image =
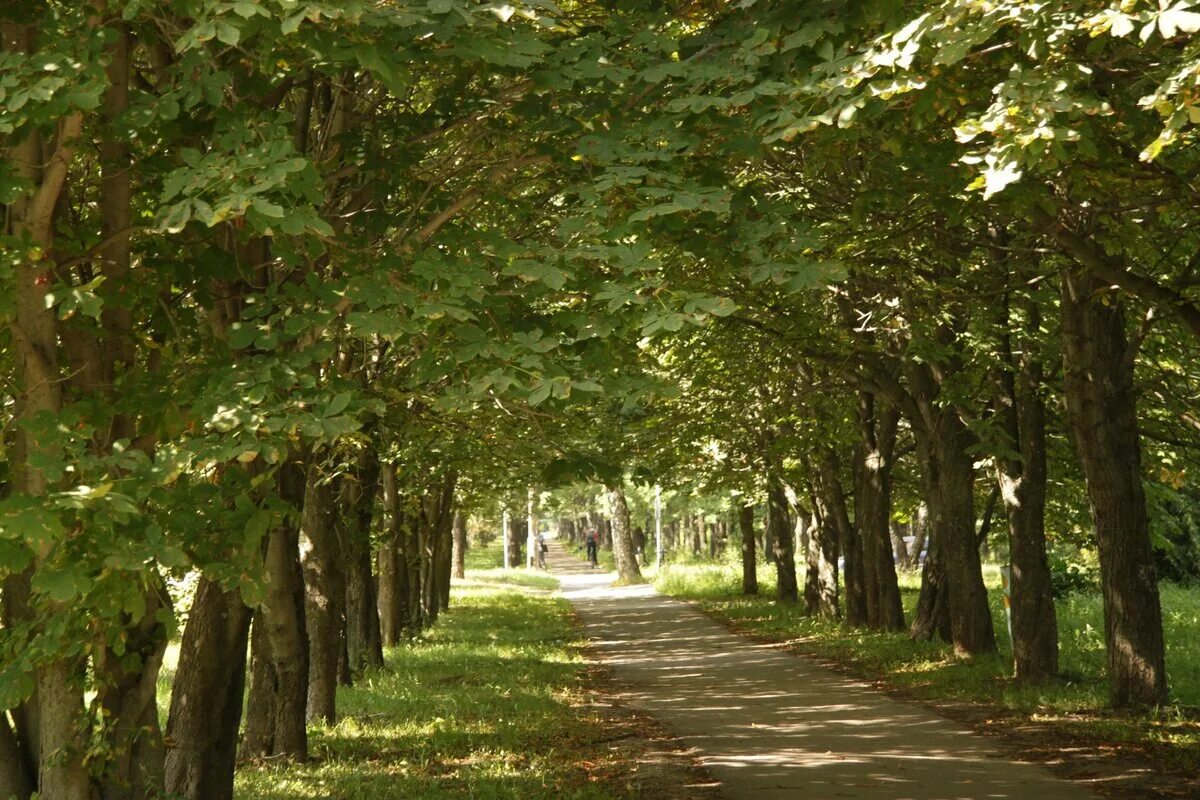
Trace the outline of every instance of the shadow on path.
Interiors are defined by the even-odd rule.
[[[1087,800],[1096,796],[1075,785],[1058,780],[1037,766],[1005,760],[981,737],[918,706],[901,703],[845,677],[795,656],[738,636],[685,603],[660,596],[649,586],[611,587],[615,575],[591,568],[555,542],[550,545],[549,568],[561,581],[561,594],[575,605],[589,638],[624,690],[620,700],[656,718],[697,752],[700,762],[722,783],[722,794],[732,800],[1060,800]]]

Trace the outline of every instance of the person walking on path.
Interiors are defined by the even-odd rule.
[[[536,539],[536,555],[537,567],[540,569],[546,569],[546,556],[548,548],[542,533],[538,532]]]
[[[598,543],[595,531],[588,531],[585,545],[586,549],[587,560],[592,567],[598,566]]]

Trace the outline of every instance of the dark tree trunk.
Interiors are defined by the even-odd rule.
[[[758,595],[756,544],[754,530],[754,507],[750,505],[742,505],[737,513],[741,536],[742,572],[742,592],[746,595]]]
[[[6,714],[0,710],[0,797],[27,800],[33,791],[33,782],[25,754]]]
[[[386,534],[380,544],[377,557],[378,573],[378,596],[377,600],[382,644],[389,647],[399,643],[403,632],[409,623],[408,566],[405,554],[406,529],[411,520],[405,518],[394,465],[388,464],[382,467],[381,480],[387,525]]]
[[[896,561],[896,563],[906,568],[910,561],[910,556],[907,545],[904,540],[906,526],[896,522],[890,522],[889,527],[890,539],[893,556]],[[911,524],[907,528],[912,529]]]
[[[453,527],[452,576],[457,579],[465,579],[465,556],[468,544],[465,515],[461,511],[454,514]]]
[[[929,551],[922,566],[922,582],[910,634],[913,639],[928,641],[936,635],[946,642],[951,641],[951,623],[949,609],[949,598],[944,567],[942,563],[936,536],[930,543]]]
[[[817,498],[823,519],[836,533],[838,546],[844,565],[843,580],[845,621],[852,626],[862,626],[866,621],[866,596],[863,581],[863,548],[856,529],[849,519],[846,494],[842,486],[838,459],[832,450],[826,449],[820,466]]]
[[[944,582],[935,585],[945,587],[951,627],[951,641],[958,656],[970,656],[996,652],[996,643],[978,549],[974,497],[974,460],[967,450],[975,442],[955,408],[944,405],[931,369],[918,364],[909,372],[921,418],[913,421],[913,429],[923,463],[923,477],[933,530],[932,535],[939,553],[939,570]],[[928,629],[930,619],[921,620],[921,630]]]
[[[335,510],[333,490],[318,467],[314,465],[309,468],[299,538],[305,592],[304,615],[308,652],[306,719],[310,722],[322,719],[332,725],[336,719],[336,693],[338,681],[338,667],[342,649],[342,603],[345,593],[341,570],[343,558],[339,551],[335,526]]]
[[[614,516],[612,530],[613,553],[616,563],[619,581],[625,584],[638,583],[643,580],[634,552],[630,515],[623,485],[618,483],[608,486],[608,500]]]
[[[1014,358],[1008,334],[1004,334],[1002,341],[1003,368],[998,375],[997,417],[1008,438],[1008,450],[1013,456],[996,458],[999,485],[1008,522],[1011,566],[1011,620],[1015,677],[1022,682],[1040,682],[1054,677],[1058,670],[1058,645],[1057,624],[1045,538],[1045,514],[1047,487],[1046,410],[1041,392],[1043,365],[1029,352],[1033,344],[1027,342],[1019,366]],[[1028,330],[1035,331],[1041,323],[1036,304],[1029,303]]]
[[[380,482],[380,468],[376,452],[371,447],[363,447],[358,456],[355,473],[342,481],[341,499],[344,510],[340,541],[345,563],[345,656],[349,673],[356,676],[366,667],[381,667],[383,663],[382,636],[376,586],[372,573],[372,551],[371,534],[374,510]]]
[[[788,502],[783,484],[778,477],[771,475],[768,478],[768,517],[770,522],[771,538],[777,575],[778,599],[785,603],[798,603],[799,593],[792,539],[788,528]]]
[[[855,522],[863,544],[864,587],[866,599],[867,624],[871,627],[886,630],[904,630],[905,622],[890,533],[892,470],[899,415],[892,405],[880,409],[873,394],[859,393],[860,446],[856,466]]]
[[[298,761],[307,760],[306,714],[308,689],[308,647],[305,618],[304,582],[299,556],[298,525],[286,521],[269,532],[265,552],[266,590],[264,601],[255,615],[255,628],[252,678],[249,699],[252,714],[258,714],[260,709],[270,709],[265,732],[253,731],[248,723],[243,748],[247,756],[279,756]],[[307,473],[302,464],[293,462],[281,469],[279,482],[280,496],[299,512],[303,509]]]
[[[1113,706],[1150,706],[1164,703],[1167,698],[1163,629],[1159,594],[1144,493],[1134,379],[1134,362],[1137,348],[1127,340],[1122,298],[1083,271],[1067,269],[1061,273],[1065,382],[1068,417],[1084,473],[1099,552],[1104,603],[1110,697]]]
[[[173,682],[166,737],[170,744],[165,756],[165,787],[168,795],[186,800],[231,800],[245,682],[247,642],[252,611],[244,605],[239,590],[225,591],[214,581],[203,577],[199,583],[183,635],[178,666]]]
[[[168,638],[167,627],[160,621],[160,612],[170,612],[166,585],[155,575],[145,593],[146,610],[139,623],[126,626],[123,652],[119,654],[100,647],[93,667],[100,683],[98,698],[112,727],[109,739],[114,748],[99,783],[101,800],[149,800],[163,794],[165,753],[156,697],[157,681]]]

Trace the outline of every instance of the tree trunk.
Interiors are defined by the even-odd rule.
[[[265,599],[255,616],[254,663],[249,701],[252,709],[270,708],[266,734],[252,737],[249,724],[243,746],[248,756],[279,756],[298,761],[307,760],[306,714],[308,689],[308,647],[305,618],[305,589],[299,554],[298,530],[296,524],[286,521],[268,533],[264,563],[266,575]],[[303,509],[305,492],[306,472],[302,464],[292,462],[281,469],[279,481],[280,496],[298,511]]]
[[[387,532],[380,544],[377,556],[378,580],[378,614],[382,645],[390,647],[399,643],[403,631],[407,624],[407,565],[404,554],[404,530],[405,526],[400,497],[396,481],[396,467],[390,463],[382,466],[381,481],[386,518]]]
[[[1053,678],[1058,672],[1058,643],[1057,624],[1045,538],[1045,514],[1047,487],[1046,408],[1040,392],[1043,372],[1042,363],[1030,354],[1031,342],[1025,344],[1019,366],[1015,362],[1007,332],[1003,336],[1001,356],[1005,364],[998,377],[997,416],[1008,438],[1008,450],[1015,456],[996,458],[998,479],[1008,524],[1011,568],[1011,619],[1015,678],[1021,682],[1039,682]],[[1029,331],[1036,331],[1041,322],[1036,304],[1029,303],[1027,324]],[[1004,323],[1006,332],[1009,324],[1006,312]]]
[[[778,599],[785,603],[797,603],[799,596],[795,560],[791,536],[788,530],[787,499],[783,484],[778,477],[768,475],[768,516],[772,532],[770,538],[773,549],[777,575]]]
[[[830,619],[837,619],[839,615],[838,586],[838,560],[837,533],[830,521],[820,513],[820,503],[814,503],[818,508],[808,529],[809,535],[806,557],[805,603],[807,613],[821,616]]]
[[[158,676],[167,644],[168,630],[160,619],[160,612],[172,611],[164,602],[168,597],[165,584],[155,573],[144,595],[147,608],[139,621],[126,627],[122,653],[116,653],[106,647],[98,648],[93,668],[99,682],[98,698],[112,727],[108,738],[114,748],[99,782],[101,800],[147,800],[160,797],[163,793],[165,752],[156,697]]]
[[[740,508],[738,514],[738,519],[741,535],[742,573],[742,592],[746,595],[758,595],[756,544],[754,530],[754,507],[744,503]]]
[[[942,564],[938,540],[935,536],[930,542],[929,550],[922,567],[922,579],[920,592],[910,633],[911,638],[926,641],[930,640],[936,635],[944,641],[950,642],[952,637],[948,593],[944,568]]]
[[[974,460],[968,451],[974,440],[955,409],[944,405],[929,367],[919,366],[912,370],[912,381],[920,418],[914,421],[913,430],[923,464],[923,479],[939,561],[932,577],[945,579],[931,584],[931,589],[945,587],[951,627],[951,641],[958,656],[970,656],[996,652],[996,643],[978,549],[974,499]],[[919,627],[924,631],[930,629],[930,619],[923,619]],[[935,601],[925,610],[939,610]]]
[[[1126,339],[1123,300],[1090,275],[1076,269],[1066,269],[1061,273],[1064,371],[1068,417],[1084,473],[1099,552],[1104,603],[1110,698],[1114,706],[1149,706],[1165,703],[1167,696],[1163,630],[1158,585],[1151,544],[1142,475],[1134,377],[1135,347]]]
[[[338,681],[338,668],[342,647],[343,600],[345,591],[341,570],[343,558],[339,551],[335,526],[335,508],[332,488],[316,464],[309,467],[299,535],[299,544],[304,585],[304,613],[308,658],[306,721],[311,722],[322,719],[332,726],[336,719],[336,693]]]
[[[623,485],[617,483],[608,486],[608,497],[613,516],[612,534],[613,550],[617,568],[619,582],[626,584],[640,583],[643,579],[634,554],[630,515]]]
[[[371,574],[371,524],[375,517],[375,499],[379,493],[379,460],[373,448],[364,447],[359,451],[354,474],[342,479],[341,504],[343,509],[342,521],[339,525],[341,551],[345,560],[346,592],[345,599],[346,661],[351,675],[359,675],[366,667],[383,667],[383,638],[380,622],[379,602],[376,596],[375,581]],[[396,561],[394,544],[380,547],[380,552],[390,549],[394,579]]]
[[[6,714],[0,710],[0,797],[18,800],[28,800],[33,790],[33,782],[25,755]]]
[[[184,632],[176,674],[173,681],[166,739],[170,742],[165,758],[165,784],[168,795],[186,800],[232,800],[238,731],[242,713],[248,635],[251,615],[238,590],[225,591],[213,580],[201,578]]]
[[[822,517],[836,532],[841,557],[844,563],[843,581],[845,621],[852,626],[858,627],[866,623],[866,596],[863,581],[863,549],[857,531],[848,516],[847,499],[841,482],[839,461],[831,449],[826,449],[820,466],[817,498],[821,508]]]
[[[465,578],[465,555],[468,544],[467,540],[466,519],[465,515],[460,511],[455,513],[453,521],[452,564],[452,576],[460,580]]]
[[[904,630],[905,624],[890,533],[892,470],[899,415],[892,405],[879,410],[875,395],[863,392],[859,396],[860,446],[856,466],[855,523],[863,544],[863,579],[866,603],[866,620],[869,627],[886,630]]]

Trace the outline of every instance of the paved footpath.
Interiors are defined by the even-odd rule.
[[[612,588],[613,574],[596,571],[552,542],[548,566],[561,580],[561,594],[573,603],[590,638],[622,688],[621,701],[654,717],[691,749],[720,784],[723,797],[734,800],[1096,800],[1090,792],[1055,778],[1038,766],[1005,760],[980,736],[917,705],[900,702],[805,659],[737,635],[685,603],[659,596],[648,586]]]

